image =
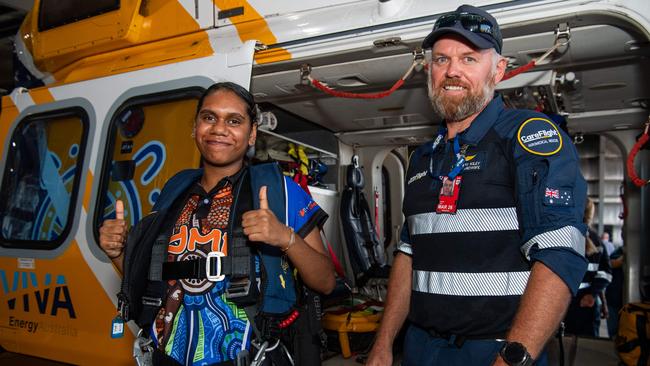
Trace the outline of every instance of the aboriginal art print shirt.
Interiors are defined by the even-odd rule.
[[[249,348],[252,331],[251,325],[244,311],[225,298],[227,280],[214,282],[203,279],[180,279],[168,281],[166,301],[156,318],[153,331],[159,350],[184,365],[208,365],[235,359],[240,351]],[[187,200],[180,212],[170,239],[168,249],[168,261],[192,260],[206,258],[210,251],[220,251],[228,256],[228,247],[227,228],[233,201],[233,187],[245,169],[231,177],[224,178],[209,194],[197,183],[190,188]],[[327,217],[326,213],[296,184],[285,176],[286,188],[288,225],[292,227],[297,234],[305,237],[315,226],[323,224]]]

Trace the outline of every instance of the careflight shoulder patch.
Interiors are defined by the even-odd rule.
[[[535,117],[529,119],[522,123],[517,132],[517,140],[524,150],[532,154],[543,156],[550,156],[560,151],[563,143],[561,135],[557,127],[547,119],[543,118]]]

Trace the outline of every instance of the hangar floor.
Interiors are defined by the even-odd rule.
[[[612,342],[606,339],[579,338],[579,350],[576,356],[575,362],[571,365],[567,362],[564,364],[568,366],[619,366],[619,361],[614,352]],[[66,366],[67,364],[5,352],[0,353],[0,365],[7,366]],[[361,365],[353,358],[345,359],[339,355],[324,361],[323,366],[346,366]],[[558,362],[551,362],[550,365],[556,365]]]

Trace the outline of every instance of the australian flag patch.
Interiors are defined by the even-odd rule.
[[[560,206],[571,207],[574,205],[573,194],[572,190],[566,189],[557,189],[546,187],[544,195],[544,205],[551,206]]]

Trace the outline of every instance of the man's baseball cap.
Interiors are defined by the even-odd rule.
[[[457,34],[463,37],[479,49],[485,49],[494,48],[500,55],[502,50],[502,38],[498,23],[495,18],[485,11],[479,8],[469,5],[462,5],[453,12],[441,16],[436,20],[431,33],[423,40],[422,48],[426,49],[431,48],[438,38],[445,34]]]

